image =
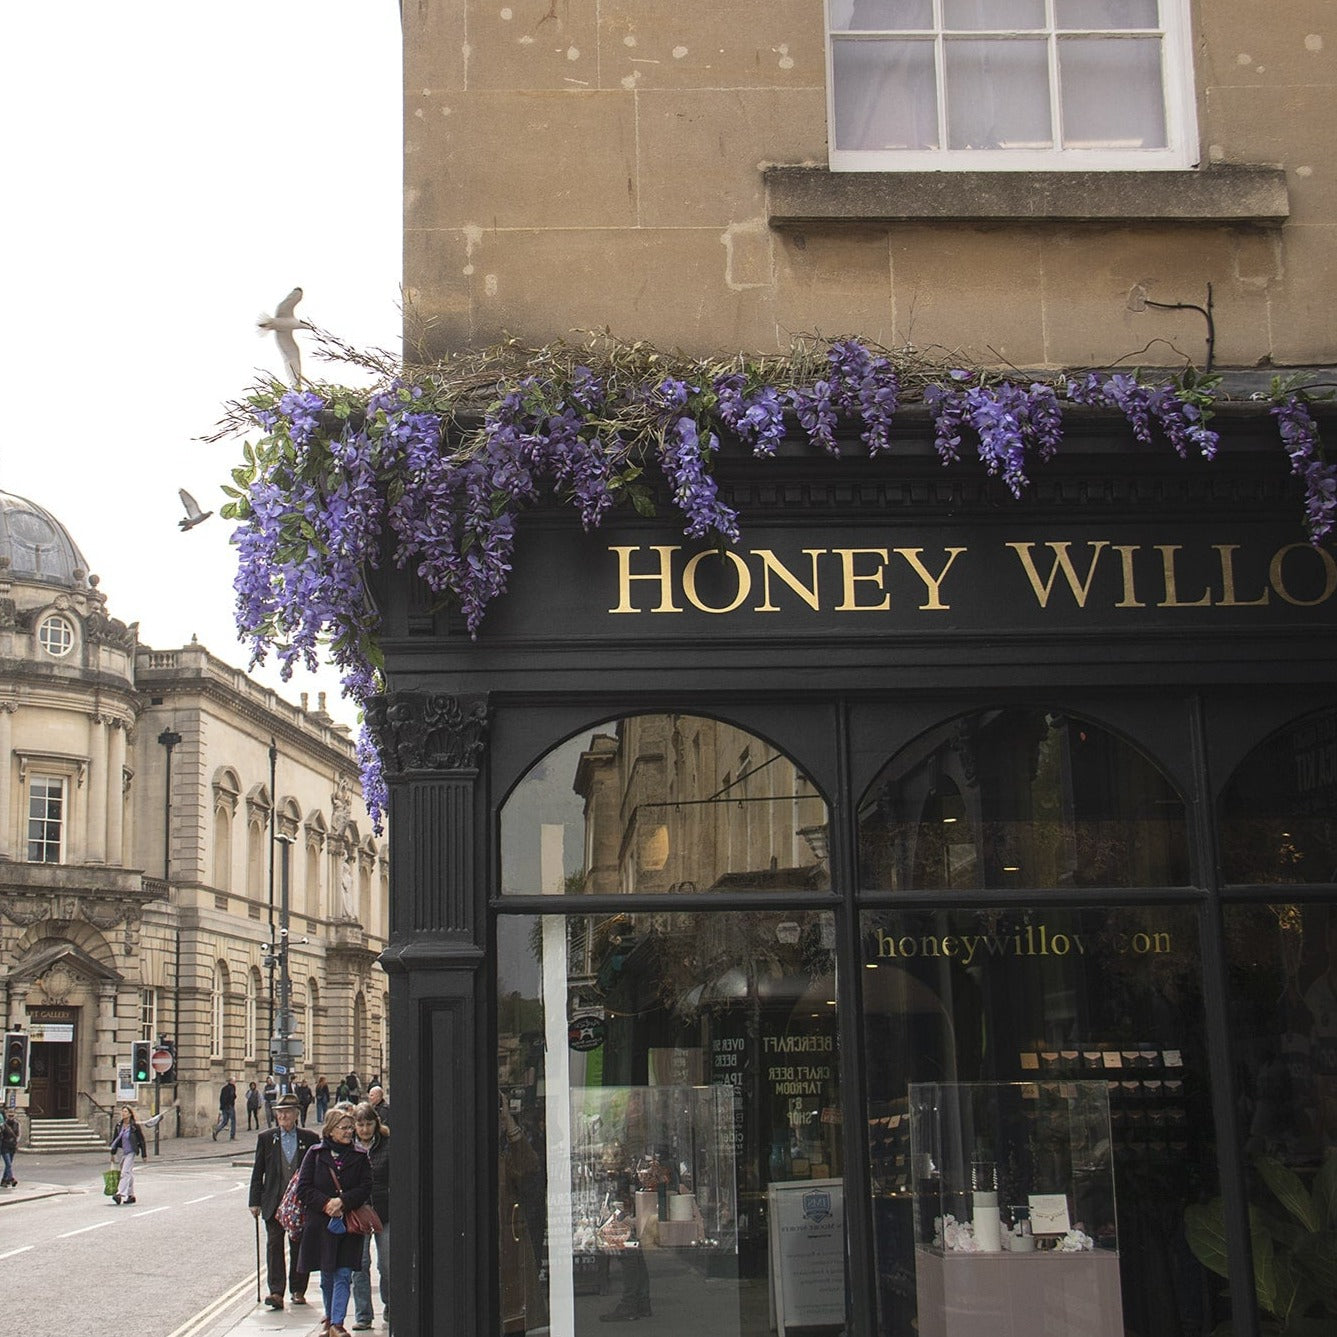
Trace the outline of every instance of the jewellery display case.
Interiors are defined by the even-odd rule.
[[[737,1243],[737,1224],[733,1086],[715,1085],[584,1088],[571,1091],[571,1185],[574,1253],[616,1253],[629,1248],[694,1248],[733,1251]]]
[[[919,1331],[925,1337],[981,1337],[1001,1331],[1065,1334],[1080,1331],[1099,1337],[1120,1337],[1123,1331],[1119,1282],[1115,1196],[1108,1089],[1105,1081],[1054,1080],[1028,1082],[912,1084],[909,1089],[910,1155]]]

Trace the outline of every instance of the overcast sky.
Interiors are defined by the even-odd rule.
[[[102,583],[111,615],[140,623],[140,641],[163,650],[198,639],[220,658],[245,666],[233,621],[231,526],[216,516],[184,536],[177,530],[179,486],[215,510],[241,444],[202,444],[226,400],[244,392],[260,370],[283,371],[272,336],[258,337],[254,321],[297,285],[307,294],[298,314],[358,345],[398,348],[401,214],[400,31],[397,0],[231,0],[223,6],[176,0],[69,0],[65,3],[0,5],[0,37],[7,63],[0,89],[0,173],[6,199],[0,341],[9,410],[0,443],[0,489],[38,501],[64,522]],[[337,676],[314,680],[299,671],[282,694],[330,689],[332,713],[351,723],[350,708],[334,709]],[[277,672],[259,672],[261,680],[278,687]],[[333,374],[307,359],[318,377]]]

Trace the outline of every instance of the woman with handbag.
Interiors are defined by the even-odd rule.
[[[390,1222],[389,1199],[389,1129],[380,1122],[376,1109],[370,1102],[361,1102],[354,1110],[356,1146],[366,1154],[372,1173],[371,1203],[381,1221],[381,1228],[365,1236],[361,1269],[353,1273],[351,1287],[355,1319],[352,1330],[370,1330],[374,1321],[370,1273],[372,1243],[374,1238],[379,1274],[379,1289],[383,1314],[388,1323]]]
[[[331,1337],[348,1337],[344,1322],[349,1302],[352,1272],[361,1267],[363,1248],[362,1232],[379,1225],[379,1220],[366,1205],[372,1193],[372,1172],[368,1157],[354,1146],[355,1123],[351,1111],[335,1108],[329,1111],[322,1129],[322,1140],[307,1152],[299,1172],[297,1194],[308,1214],[299,1249],[299,1264],[303,1271],[319,1271],[326,1308],[321,1330]]]
[[[165,1116],[166,1110],[141,1123],[137,1122],[131,1106],[123,1104],[120,1124],[115,1129],[109,1144],[113,1160],[120,1168],[118,1189],[112,1196],[112,1205],[117,1206],[136,1202],[135,1191],[135,1171],[136,1157],[146,1157],[146,1145],[143,1129],[157,1126]]]

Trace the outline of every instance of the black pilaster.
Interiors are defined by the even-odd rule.
[[[400,1243],[391,1272],[391,1311],[400,1337],[473,1337],[489,1328],[491,1187],[477,1150],[491,1141],[486,1120],[496,1076],[488,1067],[485,947],[487,931],[485,887],[474,873],[481,809],[478,798],[487,719],[486,702],[433,693],[401,692],[369,702],[367,719],[378,741],[390,795],[391,887],[390,944],[381,960],[390,977],[390,1014],[395,1043],[396,1111],[391,1169],[392,1223]]]

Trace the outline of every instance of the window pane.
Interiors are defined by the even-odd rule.
[[[1151,149],[1166,147],[1167,139],[1161,76],[1161,42],[1159,38],[1118,39],[1072,38],[1059,41],[1061,97],[1065,147]]]
[[[1159,24],[1157,0],[1055,0],[1056,25],[1061,29],[1120,29],[1157,28]]]
[[[1278,731],[1253,751],[1234,773],[1222,796],[1220,818],[1223,875],[1228,882],[1247,884],[1337,882],[1337,710],[1318,713]]]
[[[1034,710],[1007,709],[977,712],[936,729],[902,751],[874,782],[859,809],[861,884],[869,890],[1175,885],[1188,883],[1188,859],[1183,802],[1153,764],[1129,744],[1088,721]]]
[[[932,0],[830,0],[830,22],[833,31],[856,30],[927,30],[933,26]]]
[[[865,1044],[879,1334],[898,1337],[944,1330],[944,1306],[962,1331],[1029,1332],[1036,1326],[1057,1333],[1209,1333],[1225,1316],[1222,1284],[1195,1259],[1184,1239],[1190,1208],[1215,1196],[1217,1179],[1201,995],[1201,963],[1196,918],[1187,908],[1094,908],[867,913],[861,918]],[[971,1271],[980,1258],[933,1244],[935,1216],[980,1225],[980,1242],[991,1244],[988,1208],[999,1209],[999,1245],[1035,1195],[1048,1194],[1092,1243],[1068,1258],[1041,1251],[1006,1258],[1001,1291],[990,1293],[992,1267]],[[972,1128],[964,1117],[933,1161],[910,1157],[910,1084],[919,1082],[991,1084]],[[1035,1118],[1067,1108],[1093,1117]],[[979,1117],[992,1106],[1004,1117]]]
[[[792,762],[758,737],[717,721],[686,715],[645,715],[618,720],[569,740],[537,763],[509,797],[502,812],[502,887],[505,894],[590,894],[674,892],[824,890],[829,886],[826,804]]]
[[[654,1317],[654,1330],[708,1337],[768,1337],[773,1278],[783,1284],[789,1331],[836,1335],[847,1321],[833,917],[826,913],[678,913],[660,915],[501,917],[497,926],[499,1092],[500,1096],[499,1263],[503,1332],[585,1337],[607,1330],[600,1320]],[[773,1257],[776,1215],[793,1225]]]
[[[1231,1047],[1238,1077],[1245,1159],[1249,1168],[1249,1200],[1256,1227],[1262,1231],[1274,1274],[1302,1277],[1298,1308],[1282,1313],[1284,1300],[1275,1287],[1257,1294],[1266,1330],[1325,1331],[1337,1310],[1337,1285],[1329,1272],[1310,1282],[1318,1235],[1289,1226],[1298,1208],[1279,1199],[1271,1186],[1278,1183],[1278,1165],[1298,1179],[1297,1203],[1318,1204],[1317,1219],[1332,1231],[1329,1185],[1337,1181],[1337,911],[1331,906],[1233,906],[1226,909]],[[1208,1228],[1220,1220],[1220,1203],[1209,1203]]]
[[[1046,148],[1052,146],[1046,42],[1029,40],[999,41],[948,41],[945,50],[946,88],[949,147],[953,149]]]
[[[938,148],[935,69],[932,43],[873,40],[861,41],[833,41],[835,146],[839,149],[888,150]]]
[[[945,30],[985,30],[1044,29],[1046,25],[1044,0],[943,0],[943,17]]]

